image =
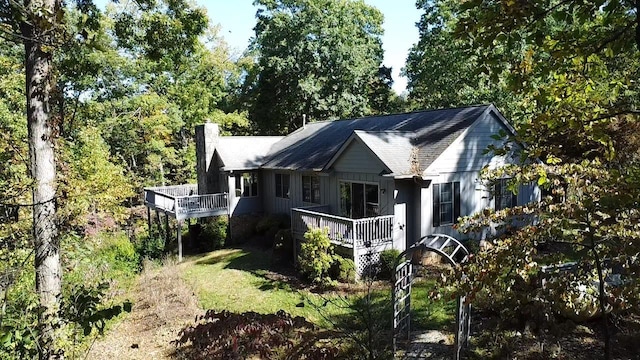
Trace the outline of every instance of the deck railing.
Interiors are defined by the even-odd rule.
[[[175,215],[177,219],[182,219],[190,217],[198,217],[197,214],[206,214],[226,210],[228,206],[228,198],[226,193],[208,194],[198,195],[197,185],[190,184],[188,185],[182,185],[162,187],[152,187],[144,189],[144,195],[145,203],[153,207]]]
[[[374,246],[379,244],[393,241],[393,215],[389,215],[358,219],[352,219],[311,210],[307,208],[303,209],[297,208],[292,210],[292,228],[294,235],[300,237],[310,228],[328,228],[329,237],[332,242],[347,247],[353,247],[357,248]]]

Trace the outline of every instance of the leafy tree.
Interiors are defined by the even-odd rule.
[[[0,31],[3,37],[11,41],[21,40],[24,47],[24,53],[26,96],[26,106],[30,167],[30,174],[33,181],[32,193],[33,213],[33,232],[34,236],[36,289],[42,310],[39,317],[40,334],[39,341],[40,357],[45,359],[54,358],[62,355],[54,344],[54,330],[59,325],[58,309],[61,286],[61,273],[59,247],[57,235],[55,198],[56,188],[56,162],[54,153],[55,121],[52,111],[54,92],[53,51],[60,42],[63,22],[63,10],[61,1],[49,0],[28,1],[23,4],[7,1],[0,2]]]
[[[491,294],[514,300],[505,304],[507,308],[518,309],[539,301],[548,304],[578,283],[588,283],[594,271],[598,278],[598,305],[602,314],[605,342],[605,358],[612,358],[606,309],[610,307],[615,311],[633,308],[638,301],[637,262],[633,260],[639,252],[640,236],[637,226],[640,193],[638,138],[638,67],[640,63],[637,38],[633,36],[638,12],[636,3],[624,1],[572,1],[512,2],[471,0],[456,9],[455,37],[477,50],[478,62],[485,65],[488,74],[502,74],[506,89],[518,94],[518,106],[524,117],[516,141],[528,143],[523,164],[485,171],[489,188],[497,178],[513,178],[509,188],[516,192],[519,184],[534,182],[551,194],[540,203],[530,204],[496,212],[489,210],[462,220],[460,229],[471,234],[490,225],[504,229],[492,241],[493,247],[477,254],[465,270],[462,288],[473,296],[483,287],[490,289]],[[546,244],[559,244],[573,248],[577,256],[579,270],[571,283],[551,288],[549,294],[539,293],[540,289],[530,287],[541,263],[557,260],[553,253],[538,251]],[[619,287],[609,287],[604,280],[612,267],[619,268],[625,279]],[[514,145],[509,141],[504,148],[492,150],[500,154],[507,154]],[[514,220],[525,226],[512,227]]]
[[[93,224],[93,229],[101,229],[105,227],[102,223],[112,223],[112,227],[124,220],[129,213],[124,206],[125,200],[134,195],[131,182],[125,175],[123,167],[113,162],[109,153],[109,149],[96,128],[86,128],[79,131],[75,143],[64,144],[68,153],[64,154],[63,160],[67,166],[62,172],[60,189],[62,201],[59,215],[65,222],[77,227],[85,227],[85,231]]]
[[[501,67],[486,67],[480,58],[480,51],[497,51],[499,50],[473,47],[470,40],[459,36],[455,32],[459,17],[460,5],[456,0],[440,0],[432,1],[422,0],[417,2],[417,7],[425,11],[417,25],[419,32],[419,41],[410,48],[403,74],[408,78],[409,101],[412,108],[443,108],[486,103],[494,103],[510,118],[518,114],[515,94],[509,92],[505,85],[505,70]],[[501,59],[501,64],[519,57],[519,51],[511,51],[506,59]]]
[[[257,65],[249,76],[250,118],[261,133],[286,133],[301,126],[304,114],[308,121],[321,119],[354,117],[372,113],[372,107],[368,95],[369,83],[375,83],[383,56],[380,37],[382,33],[382,13],[360,1],[344,0],[256,0],[255,4],[260,7],[257,13],[256,34],[251,46],[257,57]]]

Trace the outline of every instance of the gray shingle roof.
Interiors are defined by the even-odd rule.
[[[233,170],[238,170],[257,169],[265,162],[266,156],[274,144],[283,139],[283,137],[275,136],[224,136],[219,138],[216,150],[224,165],[223,169],[226,171]]]
[[[294,132],[273,145],[262,167],[274,169],[309,170],[319,171],[324,168],[345,141],[357,130],[363,131],[360,134],[388,167],[405,172],[410,163],[410,153],[402,154],[410,146],[407,142],[390,135],[389,131],[401,132],[410,135],[410,145],[417,148],[417,158],[420,168],[425,169],[466,129],[492,105],[478,105],[467,107],[416,112],[381,116],[376,116],[345,120],[316,122]],[[400,165],[400,161],[407,161],[407,165]]]
[[[411,173],[411,157],[415,148],[412,141],[415,134],[413,132],[395,131],[371,131],[355,130],[354,133],[389,169],[392,174],[398,175]]]

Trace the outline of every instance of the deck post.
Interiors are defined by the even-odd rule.
[[[163,232],[162,231],[162,223],[159,211],[156,208],[156,215],[158,226],[158,236],[162,236]]]
[[[150,207],[147,206],[147,218],[149,234],[151,233],[151,211]]]
[[[167,213],[165,213],[165,249],[166,249],[169,243],[169,230],[170,232],[169,223],[169,217]]]
[[[181,262],[183,253],[182,248],[182,226],[183,220],[178,220],[177,223],[177,232],[178,252],[178,261]]]

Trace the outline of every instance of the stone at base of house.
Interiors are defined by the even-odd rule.
[[[228,236],[229,244],[238,244],[243,243],[248,240],[254,237],[256,233],[256,225],[260,220],[263,215],[257,213],[255,214],[249,214],[237,215],[231,216],[229,223],[230,228],[230,232]]]

